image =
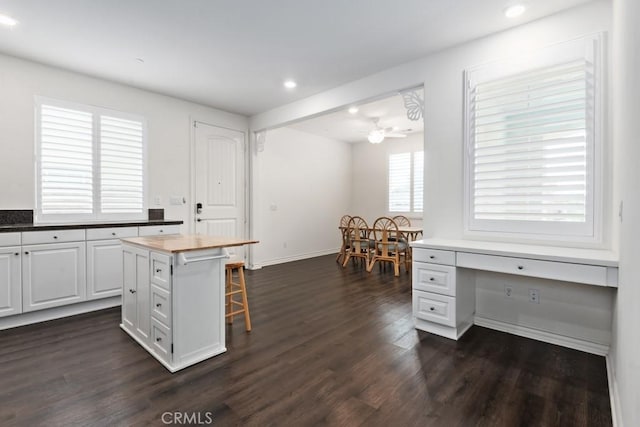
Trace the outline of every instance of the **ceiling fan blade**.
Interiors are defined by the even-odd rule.
[[[407,136],[406,134],[398,133],[385,133],[384,137],[395,138],[406,138]]]

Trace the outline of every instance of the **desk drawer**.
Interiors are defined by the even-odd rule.
[[[438,293],[444,295],[455,296],[456,292],[456,268],[451,266],[442,265],[419,262],[414,262],[413,269],[413,288],[419,290]]]
[[[415,261],[447,265],[456,265],[455,258],[455,253],[456,252],[452,251],[429,249],[415,247],[412,252],[413,260]]]
[[[456,299],[453,297],[430,293],[417,290],[413,290],[413,316],[420,319],[449,326],[456,326]]]
[[[114,239],[130,237],[137,237],[138,233],[138,227],[109,227],[111,228],[106,228],[86,229],[86,240],[99,240]]]
[[[603,266],[599,266],[548,261],[536,260],[521,258],[458,252],[457,257],[457,266],[467,268],[490,271],[556,280],[604,286],[607,286],[607,268]]]
[[[55,243],[68,242],[85,241],[85,229],[72,229],[68,230],[56,230],[36,231],[22,232],[22,245],[37,244],[42,244]]]

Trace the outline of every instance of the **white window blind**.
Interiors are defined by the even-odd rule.
[[[585,57],[570,59],[478,81],[470,77],[468,91],[468,163],[467,167],[469,220],[470,230],[511,232],[532,234],[593,235],[595,155],[595,124],[596,84],[594,63]]]
[[[144,151],[143,142],[143,127],[141,122],[106,116],[101,116],[100,123],[100,178],[101,209],[103,213],[133,213],[142,212],[144,203],[143,170],[144,165],[143,158]]]
[[[136,119],[127,114],[85,105],[72,104],[61,101],[38,98],[37,150],[38,180],[36,218],[37,222],[112,219],[140,219],[144,217],[145,188],[145,127],[143,119]]]
[[[407,213],[422,212],[423,184],[423,152],[405,152],[403,153],[389,154],[388,177],[389,186],[388,191],[388,206],[389,212],[396,212]]]
[[[91,214],[93,210],[93,129],[92,114],[85,112],[48,105],[43,105],[41,109],[40,140],[40,166],[41,188],[40,206],[43,214]]]

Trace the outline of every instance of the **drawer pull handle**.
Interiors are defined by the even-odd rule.
[[[136,292],[136,290],[130,289],[129,288],[129,292],[132,294],[135,294]]]
[[[163,270],[159,268],[155,270],[157,274],[158,273],[159,273]]]
[[[435,259],[435,256],[432,255],[428,257],[431,259]]]
[[[157,303],[156,306],[158,308],[159,308],[163,305],[161,303]]]
[[[27,251],[24,252],[26,256],[27,255],[30,253]]]
[[[53,236],[54,239],[58,239],[58,236]]]
[[[156,340],[158,342],[159,342],[163,339],[161,337],[157,337]]]
[[[436,279],[434,277],[429,277],[431,278],[428,280],[433,281]]]
[[[113,235],[111,236],[116,236],[116,233],[114,232],[110,233]]]
[[[524,267],[520,265],[521,266],[517,266],[518,271],[519,270],[523,270],[524,268]]]
[[[19,254],[19,252],[17,252],[13,255],[18,256]]]
[[[163,229],[160,229],[159,232],[162,233],[163,233]]]
[[[435,307],[430,307],[430,311],[435,311]]]

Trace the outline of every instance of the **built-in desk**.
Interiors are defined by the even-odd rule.
[[[611,251],[474,241],[439,239],[434,238],[412,242],[413,252],[413,315],[416,328],[453,339],[458,339],[474,324],[476,307],[475,271],[486,271],[576,283],[585,285],[616,288],[618,283],[618,257]],[[604,353],[603,347],[585,348],[576,345],[571,346],[596,353]]]

